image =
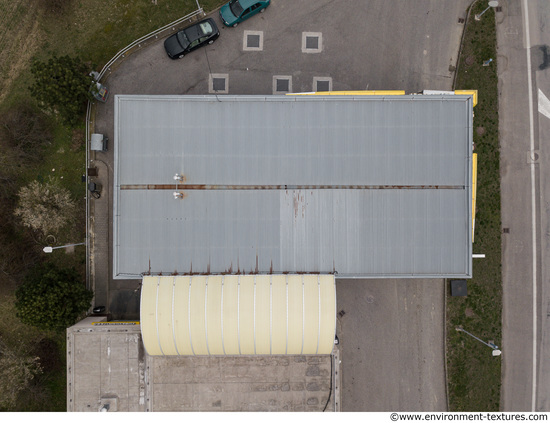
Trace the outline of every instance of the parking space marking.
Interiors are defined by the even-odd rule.
[[[284,94],[292,92],[292,76],[276,75],[273,78],[273,94],[275,95],[280,94]]]
[[[227,74],[209,74],[209,79],[208,90],[210,94],[228,94],[228,89],[229,75]]]
[[[322,32],[302,32],[302,53],[320,53],[322,50]]]
[[[317,92],[325,92],[332,91],[332,78],[330,77],[314,77],[313,80],[313,84],[312,91]]]
[[[245,30],[243,37],[243,51],[263,51],[263,31],[253,31]]]

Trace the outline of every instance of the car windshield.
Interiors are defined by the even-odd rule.
[[[210,35],[213,31],[212,27],[210,23],[206,21],[207,22],[203,22],[199,25],[204,35]]]
[[[239,17],[243,11],[243,9],[238,0],[232,0],[229,2],[229,6],[234,16]]]
[[[185,34],[183,31],[179,31],[177,34],[177,39],[179,43],[184,49],[187,48],[190,43]]]

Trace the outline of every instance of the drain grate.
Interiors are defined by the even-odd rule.
[[[291,92],[292,92],[292,77],[290,76],[274,76],[273,79],[273,94],[285,94]]]
[[[464,24],[465,20],[464,18],[458,18],[458,23],[460,24]]]
[[[318,53],[322,51],[322,33],[318,32],[302,32],[302,53]]]
[[[332,78],[330,77],[314,77],[313,80],[313,91],[316,92],[325,92],[332,91]]]
[[[209,79],[209,93],[214,94],[228,94],[228,84],[229,74],[210,74]]]
[[[510,233],[510,229],[508,228],[503,228],[503,233],[507,234]]]
[[[306,49],[318,49],[319,47],[319,37],[313,36],[306,36]]]
[[[226,87],[226,80],[223,78],[213,78],[213,90],[216,91],[225,91]]]
[[[289,80],[285,79],[277,79],[276,86],[276,91],[281,92],[288,92],[289,90]]]
[[[263,51],[263,31],[244,31],[243,40],[243,51]]]
[[[247,35],[247,47],[250,48],[259,48],[260,44],[260,36],[258,35]]]
[[[317,91],[330,91],[330,85],[329,81],[317,81]]]

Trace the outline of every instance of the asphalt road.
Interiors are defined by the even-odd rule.
[[[550,269],[549,265],[550,201],[548,141],[550,134],[550,103],[544,100],[550,93],[550,78],[547,46],[550,42],[550,4],[545,0],[501,1],[503,9],[497,16],[500,129],[501,153],[501,190],[503,239],[502,267],[503,281],[503,370],[501,408],[505,411],[550,411]]]
[[[221,36],[214,44],[193,52],[180,60],[172,61],[166,56],[161,40],[138,51],[125,59],[106,80],[110,93],[108,103],[98,105],[94,130],[113,139],[114,96],[118,94],[209,94],[209,74],[227,75],[227,93],[232,94],[274,94],[274,75],[291,78],[292,92],[313,91],[315,76],[331,81],[333,90],[402,90],[413,93],[426,89],[450,91],[463,27],[458,18],[464,18],[470,0],[373,0],[363,3],[346,0],[274,0],[267,11],[233,28],[220,27]],[[370,280],[356,280],[338,283],[338,309],[346,312],[341,321],[343,411],[412,410],[432,411],[445,410],[443,328],[443,284],[441,280],[374,281]],[[135,318],[140,311],[136,281],[112,281],[112,263],[96,262],[96,295],[117,318]],[[244,51],[245,31],[262,31],[262,51]],[[320,33],[318,53],[302,53],[303,32]],[[112,230],[94,242],[109,251],[112,244]],[[112,172],[112,149],[101,158],[106,172]],[[375,298],[367,307],[360,300],[366,296]],[[112,209],[104,217],[112,228]]]

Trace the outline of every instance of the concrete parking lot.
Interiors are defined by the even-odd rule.
[[[294,1],[276,0],[265,12],[234,28],[220,27],[221,36],[213,45],[197,50],[180,60],[172,61],[167,57],[161,40],[128,56],[104,81],[109,87],[110,97],[106,104],[97,105],[93,132],[104,133],[113,141],[114,96],[118,94],[259,94],[266,95],[329,89],[333,90],[398,89],[413,93],[426,89],[451,90],[463,25],[458,20],[464,17],[469,0],[451,1],[422,0],[411,2],[396,0],[375,0],[366,4],[342,0]],[[338,309],[346,312],[340,317],[343,376],[343,410],[443,410],[446,406],[443,375],[442,282],[438,280],[354,280],[338,282]],[[106,305],[114,319],[139,319],[139,281],[112,280],[112,199],[109,195],[112,174],[113,152],[105,153],[95,152],[90,165],[98,168],[97,180],[103,184],[104,194],[91,204],[92,273],[96,295],[95,305]]]
[[[370,280],[337,280],[338,322],[342,367],[342,411],[443,411],[447,410],[444,343],[444,309],[445,281],[433,279],[414,280],[402,279],[374,279]]]

